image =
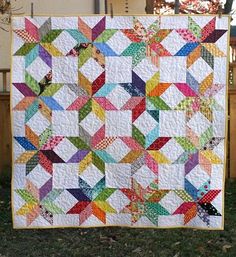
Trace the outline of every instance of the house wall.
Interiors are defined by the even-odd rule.
[[[145,10],[146,0],[108,0],[108,13],[110,13],[110,3],[114,4],[113,5],[113,10],[114,14],[124,14],[127,9],[129,14],[144,14],[145,12]],[[128,6],[128,9],[124,8],[127,6]],[[125,4],[128,3],[127,5]]]

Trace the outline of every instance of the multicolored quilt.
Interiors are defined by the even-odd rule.
[[[226,102],[228,36],[229,18],[225,16],[219,18],[215,16],[123,16],[39,17],[14,17],[13,22],[12,75],[13,160],[12,200],[14,228],[38,228],[112,226],[149,227],[165,228],[180,227],[192,227],[208,229],[223,229],[223,203],[224,185]]]

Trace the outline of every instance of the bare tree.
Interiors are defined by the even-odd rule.
[[[201,10],[188,10],[188,3],[192,3],[195,1],[191,1],[183,0],[178,2],[180,2],[180,13],[201,13]],[[216,13],[217,12],[220,1],[213,0],[209,0],[204,2],[209,2],[211,7],[211,10],[205,10],[212,13]],[[154,6],[155,8],[154,0],[146,0],[146,13],[149,14],[153,14],[154,12]],[[232,9],[232,5],[234,0],[227,0],[225,3],[224,8],[224,12],[225,14],[229,14],[230,13]],[[175,3],[176,1],[168,1],[162,0],[164,1],[157,1],[160,3],[164,5],[168,6],[169,9],[174,9]]]
[[[153,14],[154,6],[154,0],[146,0],[146,6],[145,10],[147,14]]]

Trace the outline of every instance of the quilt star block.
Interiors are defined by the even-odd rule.
[[[225,156],[225,126],[227,114],[227,106],[226,102],[228,53],[229,17],[183,15],[169,16],[99,16],[62,17],[13,17],[12,80],[13,159],[12,206],[14,228],[42,228],[110,226],[147,227],[157,228],[190,227],[205,229],[223,229],[224,212],[223,208]]]

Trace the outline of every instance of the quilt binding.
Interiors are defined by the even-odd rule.
[[[14,182],[13,184],[14,176],[14,161],[13,126],[13,119],[12,98],[13,94],[12,89],[12,82],[13,74],[12,70],[13,66],[13,29],[12,22],[10,29],[11,49],[10,53],[11,57],[11,61],[10,66],[11,70],[10,77],[10,110],[11,132],[11,136],[12,140],[11,147],[12,145],[11,156],[12,160],[11,164],[12,168],[11,173],[11,207],[12,221],[13,229],[19,230],[28,229],[47,229],[68,228],[72,228],[76,229],[85,228],[83,229],[89,228],[122,227],[140,229],[140,228],[159,229],[178,229],[178,228],[202,230],[224,230],[225,222],[225,184],[227,163],[228,135],[228,90],[229,68],[230,56],[229,58],[230,50],[230,27],[231,15],[222,15],[222,17],[228,17],[227,53],[226,76],[226,91],[225,95],[226,99],[225,104],[225,131],[224,154],[224,161],[222,195],[222,226],[218,228],[205,227],[189,226],[167,226],[169,227],[161,226],[140,226],[118,225],[109,225],[81,226],[44,226],[16,227],[14,223]],[[156,17],[165,16],[177,16],[175,17],[184,16],[216,16],[218,15],[206,14],[193,14],[195,15],[187,14],[173,14],[165,15],[143,14],[127,14],[117,13],[112,16],[158,16]],[[102,13],[100,14],[77,14],[57,15],[39,14],[33,16],[35,17],[66,17],[101,16],[109,16],[111,15]],[[13,19],[17,17],[30,17],[30,15],[13,15],[12,18]]]

